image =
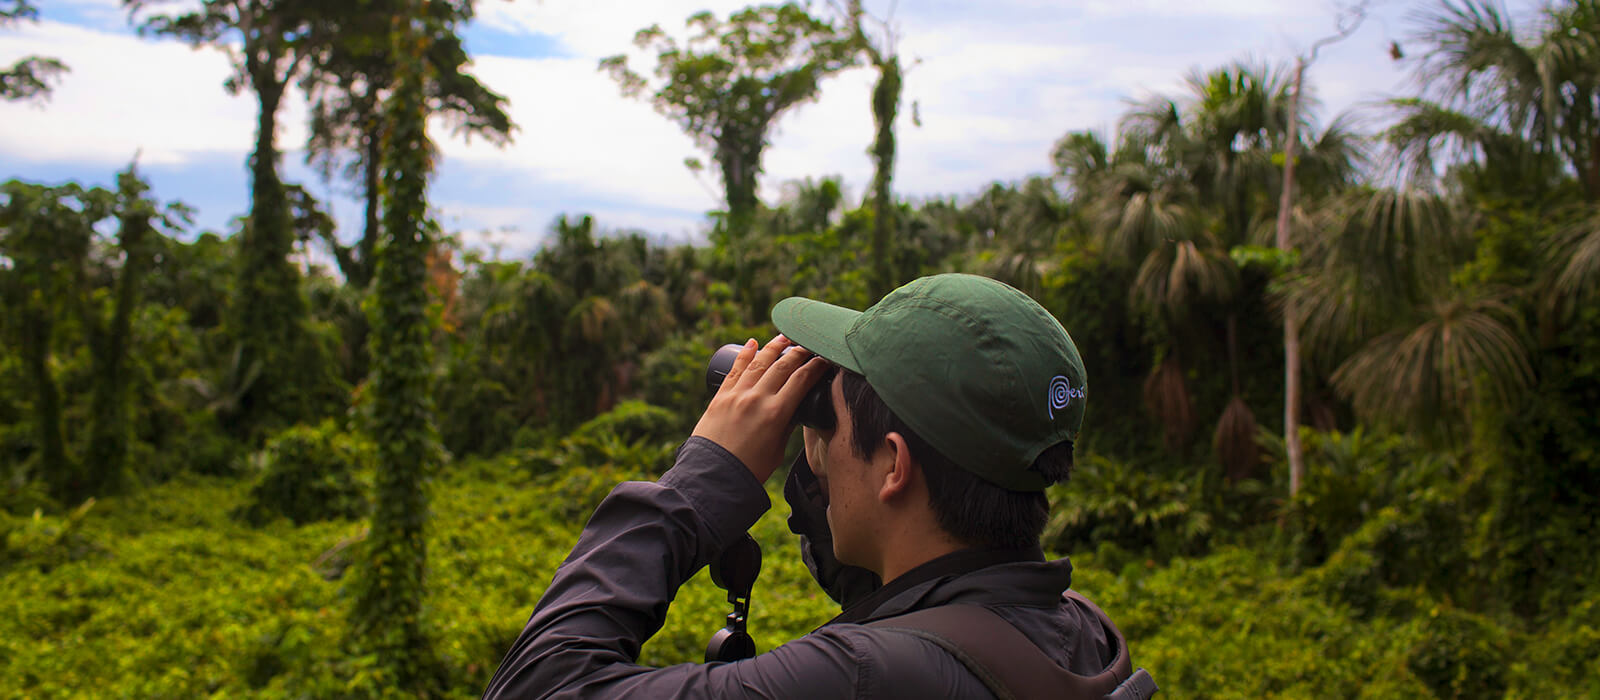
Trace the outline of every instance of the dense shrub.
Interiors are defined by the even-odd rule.
[[[1302,431],[1308,474],[1301,491],[1289,503],[1284,515],[1285,531],[1291,541],[1293,559],[1301,566],[1317,566],[1338,548],[1343,540],[1369,524],[1379,512],[1391,505],[1415,513],[1426,503],[1453,498],[1462,475],[1456,463],[1437,453],[1427,452],[1404,436],[1368,432],[1359,428],[1347,433],[1327,433],[1307,429]]]
[[[278,516],[287,517],[297,525],[324,520],[359,517],[366,512],[367,503],[363,488],[356,478],[358,470],[370,468],[373,461],[373,447],[360,436],[344,432],[334,421],[326,421],[317,427],[299,426],[284,431],[271,439],[259,456],[264,474],[250,492],[251,504],[241,513],[246,520],[258,525]]]
[[[1492,623],[1472,614],[1448,608],[1435,608],[1425,621],[1423,634],[1406,654],[1406,667],[1440,698],[1483,698],[1502,697],[1506,689],[1510,654],[1505,632]]]
[[[129,496],[101,499],[71,529],[99,549],[80,559],[64,558],[52,568],[18,565],[0,571],[0,697],[77,697],[87,689],[105,697],[182,697],[341,698],[380,695],[383,679],[372,659],[348,654],[344,634],[350,599],[312,567],[324,553],[361,534],[361,524],[337,521],[295,526],[285,519],[254,529],[226,515],[248,501],[248,482],[188,477]],[[1339,551],[1322,567],[1297,576],[1265,552],[1226,546],[1203,558],[1175,558],[1163,567],[1142,561],[1115,568],[1094,553],[1075,556],[1074,586],[1104,606],[1131,639],[1135,662],[1153,672],[1169,698],[1333,697],[1430,699],[1435,693],[1423,677],[1490,648],[1503,656],[1487,677],[1467,676],[1460,689],[1503,687],[1505,697],[1586,697],[1600,687],[1600,596],[1594,595],[1549,626],[1518,636],[1484,615],[1434,624],[1428,611],[1456,609],[1419,597],[1406,609],[1367,617],[1326,596],[1312,578],[1341,560]],[[449,697],[476,698],[573,544],[589,512],[620,480],[650,477],[648,471],[617,466],[581,467],[531,478],[510,455],[492,460],[469,460],[434,484],[426,617],[447,676]],[[776,507],[751,530],[764,549],[763,571],[753,596],[751,629],[762,651],[804,634],[837,613],[837,607],[810,581],[785,524],[778,479],[767,485]],[[681,589],[661,630],[642,648],[640,663],[659,665],[701,660],[706,642],[730,608],[703,571]],[[65,524],[45,514],[41,522],[53,528]]]
[[[659,474],[669,468],[677,446],[688,436],[679,425],[679,419],[670,411],[638,401],[628,401],[581,425],[568,436],[543,447],[514,451],[515,458],[532,474],[547,474],[587,465],[613,465],[627,469]]]
[[[672,412],[640,401],[626,401],[578,427],[570,437],[574,442],[602,444],[614,441],[626,444],[645,442],[657,443],[679,441],[683,438],[676,426],[676,418]]]
[[[60,516],[48,516],[36,509],[30,517],[14,517],[0,510],[0,570],[21,566],[33,567],[44,573],[71,562],[79,561],[105,551],[98,542],[79,531],[79,524],[97,502],[92,498],[76,508]]]
[[[1125,552],[1141,560],[1148,558],[1165,559],[1178,554],[1196,554],[1204,548],[1212,528],[1212,516],[1197,505],[1197,495],[1189,483],[1152,474],[1131,465],[1098,455],[1079,458],[1068,483],[1051,487],[1049,493],[1053,514],[1045,530],[1044,541],[1047,547],[1063,552],[1079,552],[1100,550]]]

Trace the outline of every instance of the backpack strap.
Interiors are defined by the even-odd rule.
[[[1094,676],[1077,675],[1059,666],[1017,629],[994,612],[977,605],[954,604],[921,610],[873,622],[867,626],[910,634],[937,644],[961,662],[1001,700],[1072,700],[1109,698],[1145,700],[1156,692],[1157,686],[1143,668],[1134,673],[1125,639],[1106,615],[1094,603],[1068,590],[1063,598],[1087,607],[1108,631],[1108,640],[1114,645],[1114,658],[1106,670]]]

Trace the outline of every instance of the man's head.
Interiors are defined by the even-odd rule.
[[[993,280],[967,275],[940,275],[914,280],[862,313],[801,298],[786,299],[773,308],[773,321],[788,338],[843,368],[836,382],[839,433],[849,429],[851,456],[870,463],[888,449],[892,457],[902,450],[918,467],[918,480],[928,493],[940,528],[967,545],[1013,546],[1036,542],[1045,514],[1044,486],[1065,478],[1071,463],[1071,446],[1081,424],[1086,396],[1085,373],[1073,341],[1049,313],[1019,291]],[[826,443],[832,461],[839,461],[838,435],[808,436],[808,453]]]

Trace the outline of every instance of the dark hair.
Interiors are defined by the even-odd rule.
[[[895,432],[903,436],[912,455],[921,466],[930,494],[930,503],[939,526],[966,545],[1011,549],[1037,546],[1049,513],[1048,498],[1044,492],[1013,491],[991,483],[956,465],[908,427],[882,400],[862,375],[841,368],[843,400],[851,415],[852,447],[858,456],[868,460],[881,446],[888,433]],[[1069,476],[1073,461],[1073,443],[1066,441],[1049,447],[1038,456],[1031,467],[1051,483],[1064,482]]]

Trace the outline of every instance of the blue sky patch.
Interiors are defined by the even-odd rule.
[[[470,56],[499,56],[517,58],[565,58],[575,55],[566,49],[559,37],[540,33],[514,33],[487,26],[475,22],[468,25],[461,35]]]

